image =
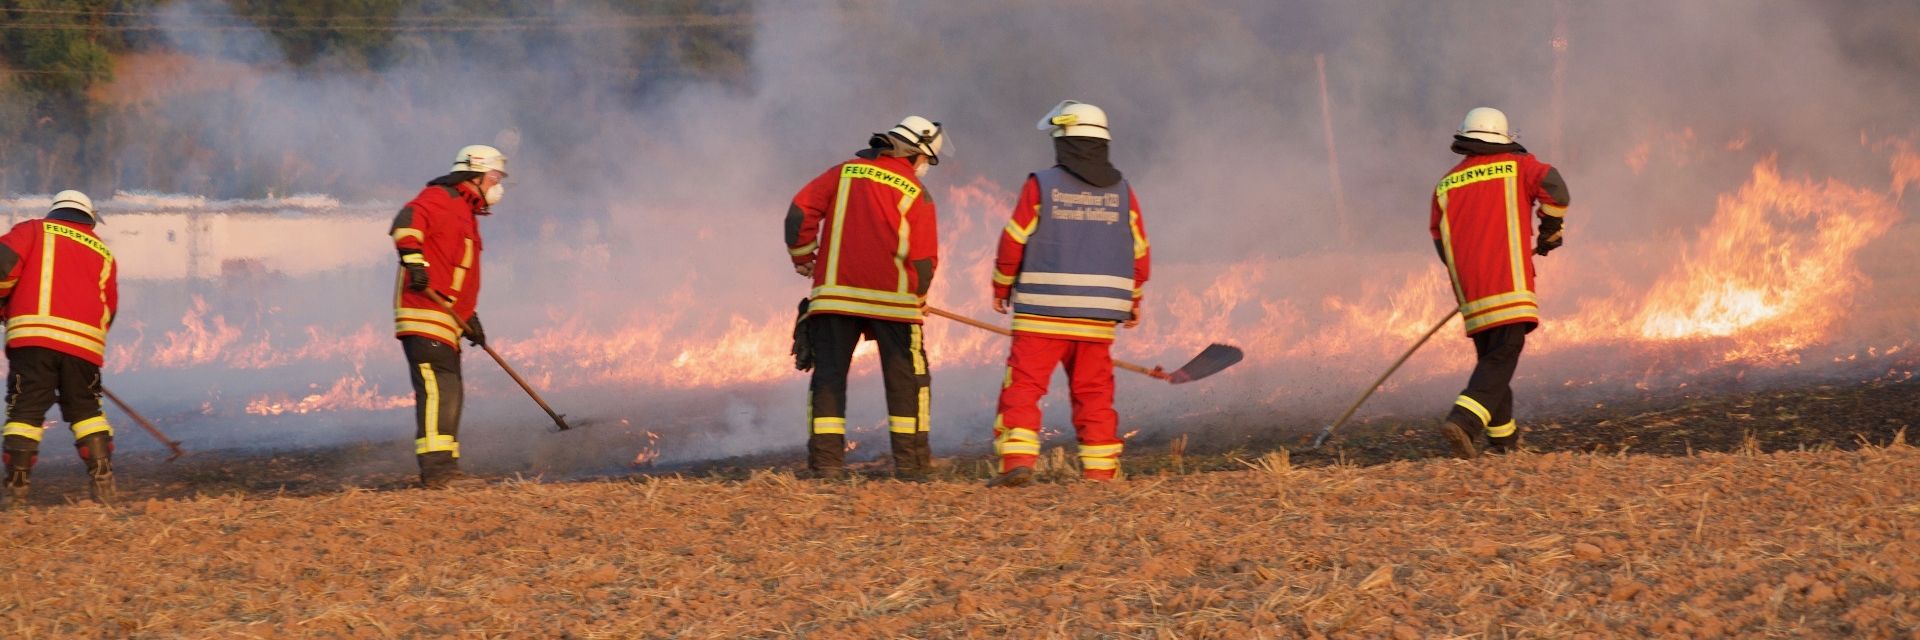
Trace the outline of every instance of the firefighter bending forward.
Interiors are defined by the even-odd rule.
[[[463,336],[474,345],[484,345],[486,338],[476,311],[481,283],[480,259],[483,246],[477,223],[503,195],[507,158],[492,146],[474,145],[460,149],[450,173],[429,182],[396,216],[390,232],[400,259],[395,296],[395,329],[406,358],[416,398],[416,451],[423,487],[441,488],[474,482],[459,470],[459,428],[463,399],[459,338]]]
[[[101,408],[101,374],[106,336],[117,309],[117,266],[110,251],[93,231],[99,216],[88,197],[77,190],[57,193],[46,218],[21,222],[0,238],[0,292],[6,316],[7,394],[8,415],[4,430],[5,495],[0,495],[0,507],[25,504],[47,412],[57,401],[63,418],[71,425],[76,448],[88,471],[92,497],[103,503],[112,503],[116,489],[110,461],[114,436]]]
[[[1483,107],[1470,110],[1454,138],[1451,150],[1465,157],[1437,184],[1432,201],[1430,230],[1441,259],[1446,264],[1468,336],[1473,340],[1478,360],[1466,386],[1439,428],[1454,453],[1466,459],[1477,455],[1474,433],[1485,432],[1489,451],[1503,453],[1516,449],[1520,435],[1513,414],[1514,397],[1510,386],[1526,337],[1539,323],[1532,256],[1544,256],[1562,245],[1563,218],[1570,199],[1566,184],[1556,169],[1538,160],[1510,136],[1506,115],[1496,109]],[[1539,223],[1537,239],[1533,237],[1531,219],[1537,202]]]
[[[889,419],[890,446],[897,478],[923,481],[930,471],[929,419],[930,371],[923,344],[922,310],[937,264],[936,206],[920,180],[950,146],[939,123],[911,115],[886,132],[873,134],[866,149],[814,178],[794,197],[785,221],[785,241],[796,273],[812,278],[813,288],[802,322],[815,359],[810,386],[808,464],[815,477],[834,480],[845,476],[847,378],[853,353],[862,335],[877,341]]]
[[[1070,384],[1072,419],[1079,441],[1078,453],[1084,480],[1114,480],[1123,446],[1113,405],[1115,392],[1110,349],[1119,322],[1131,329],[1139,323],[1142,288],[1149,276],[1150,256],[1138,199],[1108,156],[1110,134],[1103,109],[1071,100],[1060,103],[1037,126],[1052,133],[1057,165],[1029,176],[1000,240],[993,278],[994,309],[1002,314],[1012,309],[1012,344],[993,431],[1000,469],[988,486],[1019,486],[1029,483],[1040,448],[1041,411],[1038,406],[1055,367],[1064,363]]]

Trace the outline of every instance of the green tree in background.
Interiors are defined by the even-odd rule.
[[[179,126],[165,117],[165,103],[114,104],[103,100],[122,56],[133,53],[185,53],[306,74],[374,74],[402,65],[536,75],[576,60],[591,60],[591,94],[573,97],[590,102],[630,102],[685,82],[745,83],[752,0],[9,0],[0,4],[0,195],[75,187],[104,192],[121,189],[190,190],[217,197],[250,197],[288,188],[331,188],[339,178],[293,161],[269,162],[238,156],[219,140],[234,132]],[[203,94],[165,99],[202,105],[201,113],[246,112],[237,97]],[[175,51],[181,32],[200,50]],[[584,24],[581,15],[598,17]]]

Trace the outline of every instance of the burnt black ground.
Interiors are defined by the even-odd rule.
[[[1569,451],[1671,456],[1708,452],[1855,449],[1864,444],[1884,445],[1905,429],[1910,440],[1920,435],[1920,380],[1814,385],[1752,391],[1645,394],[1546,415],[1523,425],[1523,446],[1538,451]],[[1285,448],[1296,466],[1342,464],[1369,465],[1444,456],[1446,451],[1428,416],[1390,416],[1344,427],[1321,451],[1306,450],[1315,430],[1307,421],[1265,415],[1222,413],[1131,441],[1126,466],[1130,474],[1182,473],[1245,468],[1242,461]],[[212,495],[270,496],[327,494],[353,488],[379,490],[406,488],[413,479],[404,456],[393,454],[411,443],[398,441],[275,451],[200,451],[169,464],[157,453],[134,453],[119,458],[121,489],[124,500]],[[663,467],[589,471],[544,479],[562,481],[674,474],[741,478],[758,469],[799,470],[802,456],[795,451]],[[76,464],[44,465],[35,475],[33,504],[58,504],[85,498],[84,482]],[[987,474],[984,451],[944,459],[943,478],[972,481]],[[66,447],[50,447],[42,456],[73,456]],[[884,474],[885,461],[866,462],[868,473]],[[1179,434],[1186,434],[1187,443],[1176,445]]]

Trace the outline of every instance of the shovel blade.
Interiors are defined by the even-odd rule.
[[[1215,343],[1209,346],[1182,367],[1169,375],[1169,383],[1180,384],[1197,380],[1213,375],[1241,361],[1245,355],[1240,348],[1229,345]]]

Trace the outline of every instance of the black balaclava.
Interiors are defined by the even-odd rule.
[[[1489,142],[1460,135],[1455,135],[1451,150],[1457,154],[1470,156],[1479,155],[1491,155],[1507,153],[1527,153],[1526,149],[1516,142],[1505,143],[1505,144]]]
[[[898,135],[889,133],[876,133],[871,136],[868,142],[869,148],[856,152],[856,156],[865,159],[872,160],[881,156],[900,157],[911,157],[920,153],[914,145]]]
[[[1083,136],[1064,136],[1053,138],[1057,164],[1082,180],[1097,187],[1108,187],[1119,183],[1123,177],[1120,171],[1109,162],[1109,140]]]

